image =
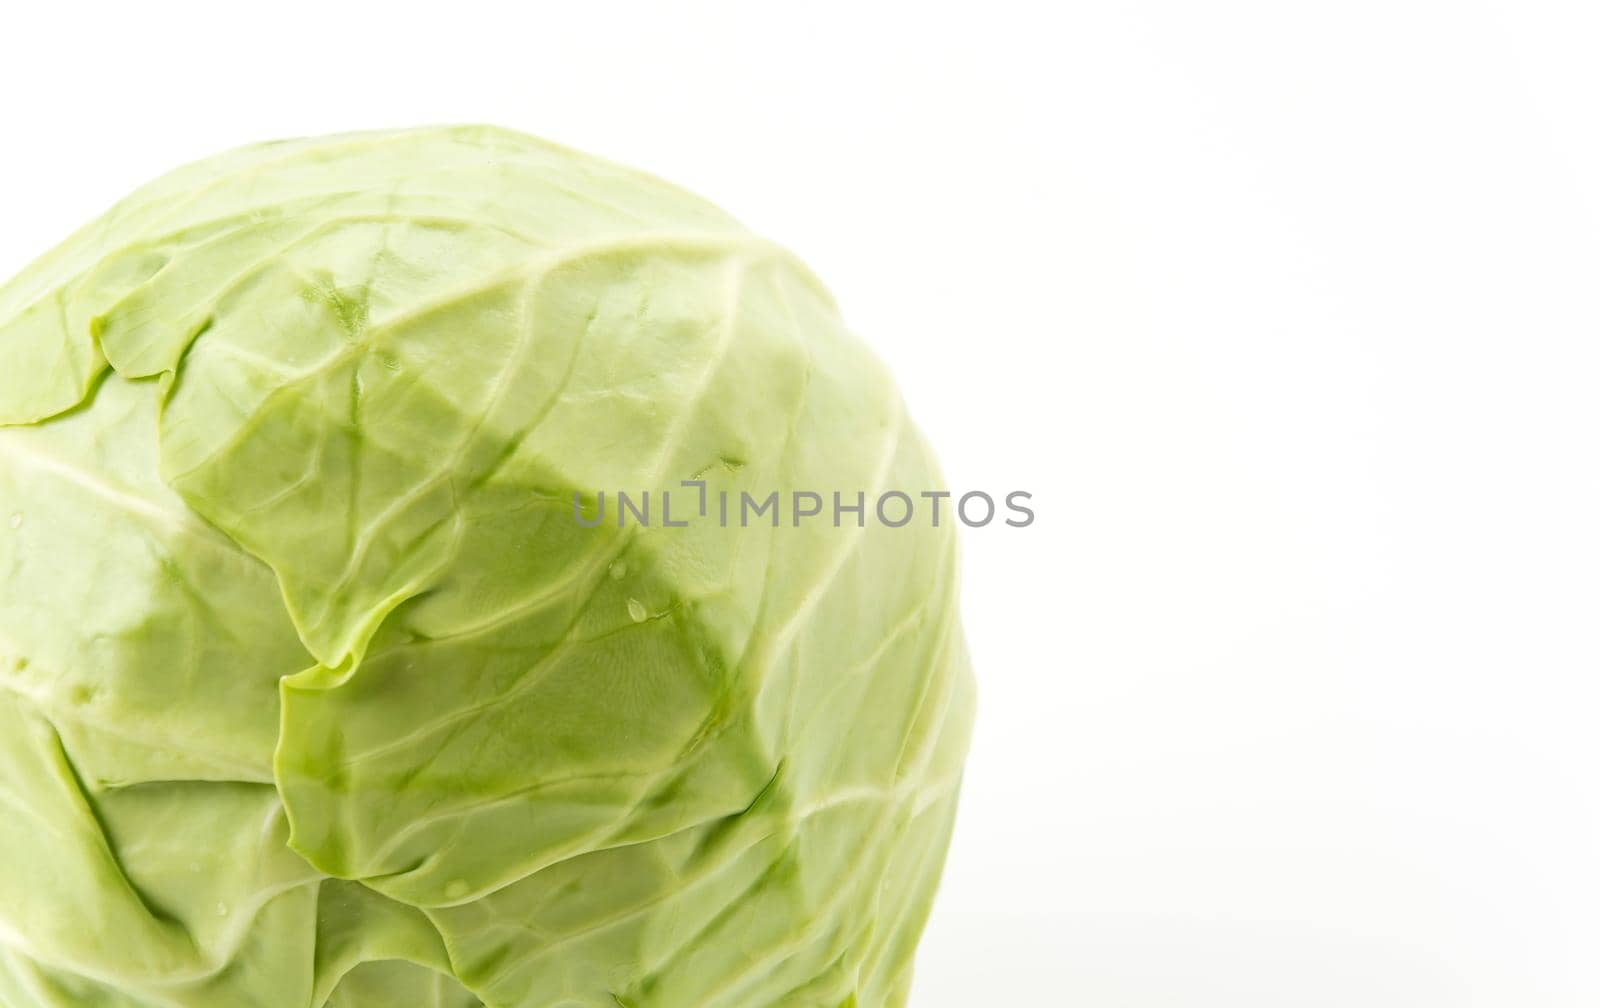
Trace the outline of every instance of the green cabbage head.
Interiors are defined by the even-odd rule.
[[[705,202],[648,176],[512,132],[478,127],[371,133],[252,146],[180,169],[140,190],[0,288],[0,1003],[9,1008],[873,1008],[901,1005],[948,841],[974,704],[957,612],[954,525],[857,523],[690,520],[686,527],[575,521],[575,492],[591,518],[600,493],[654,491],[703,480],[708,495],[932,489],[938,470],[880,362],[843,327],[830,297],[803,266]]]

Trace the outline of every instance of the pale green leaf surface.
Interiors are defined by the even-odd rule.
[[[0,1005],[204,1008],[480,1008],[860,1008],[901,1005],[948,841],[972,711],[951,526],[738,525],[739,494],[880,492],[937,488],[938,469],[885,373],[805,267],[701,200],[647,176],[508,131],[467,126],[293,141],[225,154],[151,183],[0,289],[0,705],[0,920]],[[652,491],[653,528],[579,525],[571,501],[619,491]],[[674,518],[696,518],[686,480],[705,480],[712,516],[661,528],[660,490],[673,488]],[[731,495],[734,528],[713,521],[719,493]]]

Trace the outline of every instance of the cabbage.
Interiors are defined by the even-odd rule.
[[[974,702],[957,607],[952,524],[806,523],[584,523],[608,491],[655,491],[701,480],[708,495],[937,487],[937,467],[881,364],[842,325],[830,297],[802,265],[701,200],[645,175],[514,133],[477,127],[371,133],[252,146],[186,167],[144,187],[0,289],[0,1005],[35,1006],[662,1008],[901,1005],[949,839]]]

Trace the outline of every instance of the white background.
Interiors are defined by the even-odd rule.
[[[445,121],[496,121],[639,165],[700,191],[807,258],[834,288],[853,325],[888,357],[957,487],[1034,492],[1038,524],[968,535],[965,609],[983,690],[980,723],[946,887],[924,948],[914,1008],[1049,1006],[1572,1008],[1600,1004],[1600,469],[1600,353],[1600,26],[1583,4],[1424,2],[585,4],[487,6],[454,0],[420,5],[19,5],[6,11],[0,53],[0,271],[8,273],[140,181],[216,149],[277,136]]]

